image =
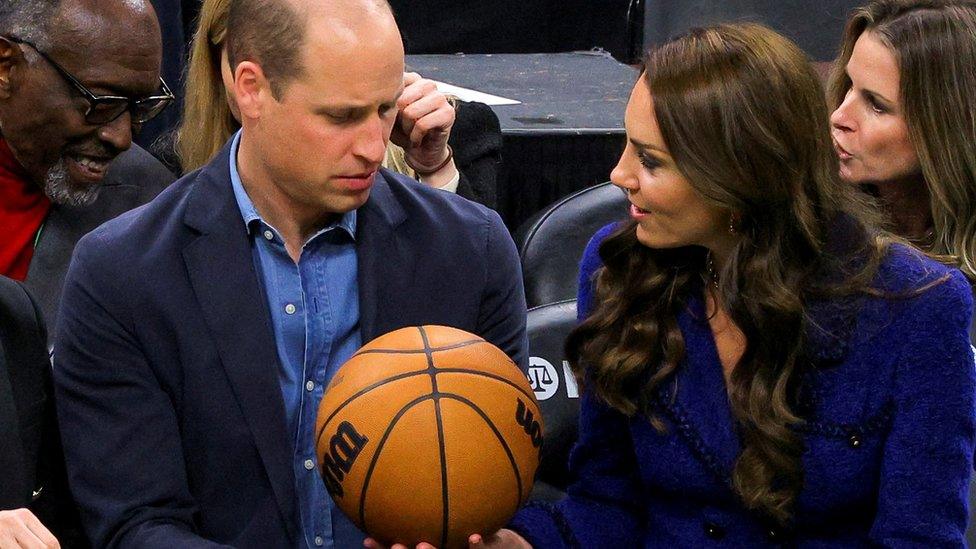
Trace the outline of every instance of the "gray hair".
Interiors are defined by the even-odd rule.
[[[30,41],[43,50],[47,50],[51,48],[48,24],[53,18],[61,4],[61,0],[1,0],[0,5],[0,36],[14,36],[20,39]]]

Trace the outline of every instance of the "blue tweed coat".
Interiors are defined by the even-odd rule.
[[[728,402],[724,379],[701,299],[692,298],[678,321],[688,348],[674,385],[668,384],[656,402],[668,430],[659,434],[644,417],[626,418],[585,393],[581,403],[579,440],[569,460],[577,479],[557,505],[531,504],[519,512],[510,526],[537,547],[752,547],[782,544],[801,547],[962,547],[967,517],[967,487],[973,464],[976,429],[976,375],[968,334],[972,303],[971,289],[962,275],[897,244],[885,259],[878,274],[878,284],[892,293],[917,288],[947,275],[949,279],[913,297],[894,299],[866,298],[813,303],[810,339],[818,367],[805,383],[810,405],[803,428],[805,485],[796,505],[795,525],[787,529],[774,528],[746,510],[730,489],[730,473],[740,450]],[[592,275],[600,266],[597,248],[613,227],[600,230],[587,247],[582,264],[579,304],[581,318],[593,309]]]

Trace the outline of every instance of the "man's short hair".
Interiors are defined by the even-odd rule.
[[[228,58],[233,72],[240,62],[249,60],[260,65],[270,84],[272,95],[279,100],[285,87],[290,81],[304,74],[302,54],[305,37],[305,18],[289,0],[234,0],[230,6],[227,25],[227,38]]]
[[[52,46],[48,30],[48,24],[54,17],[61,4],[61,0],[0,0],[0,36],[14,36],[20,39],[30,41],[43,50],[50,50]]]

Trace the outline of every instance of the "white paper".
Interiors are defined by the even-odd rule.
[[[440,82],[435,80],[436,85],[438,90],[443,93],[453,95],[464,101],[474,101],[483,103],[492,106],[521,104],[520,101],[489,94]]]

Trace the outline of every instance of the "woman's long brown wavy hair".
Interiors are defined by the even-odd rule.
[[[887,244],[876,235],[870,207],[855,189],[838,181],[838,163],[830,141],[825,93],[806,56],[791,42],[762,25],[746,24],[698,28],[648,53],[642,84],[650,87],[658,126],[678,169],[702,198],[734,213],[739,240],[720,274],[719,300],[747,339],[744,355],[735,366],[728,385],[730,404],[743,448],[732,473],[732,485],[747,508],[782,524],[789,523],[803,480],[801,458],[803,443],[795,428],[802,421],[796,411],[801,374],[811,366],[805,351],[808,301],[817,297],[867,291]],[[703,291],[706,251],[698,247],[653,250],[638,243],[632,221],[606,239],[599,249],[604,265],[597,274],[595,310],[569,337],[566,348],[577,375],[599,399],[628,416],[644,414],[663,432],[665,426],[656,413],[653,395],[673,380],[686,351],[677,320],[691,292]],[[838,219],[846,226],[843,255],[827,242]]]
[[[852,84],[845,71],[857,39],[866,31],[872,32],[894,55],[898,64],[900,80],[899,94],[911,142],[916,152],[930,197],[929,207],[932,215],[934,239],[924,248],[936,259],[959,267],[971,282],[976,282],[976,68],[976,3],[971,0],[876,0],[854,11],[846,26],[840,53],[832,72],[829,95],[834,108],[840,105]]]

